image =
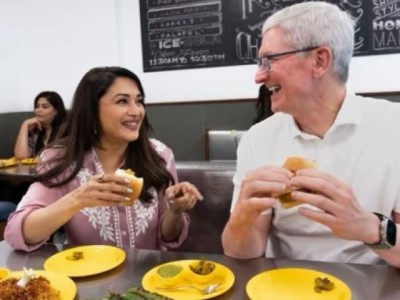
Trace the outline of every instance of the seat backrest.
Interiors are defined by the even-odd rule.
[[[237,148],[241,138],[245,132],[241,130],[206,130],[205,142],[206,146],[205,153],[206,159],[212,161],[220,161],[229,160],[236,161],[236,154]]]
[[[230,209],[233,190],[233,184],[232,180],[235,170],[236,162],[216,162],[200,161],[198,162],[177,162],[177,168],[179,181],[189,181],[197,187],[204,197],[203,201],[198,203],[189,213],[191,220],[188,237],[184,243],[176,250],[190,252],[217,253],[223,253],[221,241],[221,235],[230,214]]]

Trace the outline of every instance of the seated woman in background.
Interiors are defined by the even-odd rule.
[[[256,118],[253,120],[253,124],[260,122],[265,119],[274,114],[274,113],[271,109],[271,97],[270,99],[271,92],[267,89],[265,85],[264,84],[260,86],[259,91],[258,97],[256,105]]]
[[[118,67],[103,67],[93,69],[84,75],[75,92],[69,119],[59,139],[42,151],[39,160],[37,181],[32,184],[20,203],[16,211],[10,216],[5,233],[5,239],[14,248],[29,251],[35,250],[47,241],[56,230],[64,226],[68,244],[72,245],[95,244],[109,244],[127,248],[167,249],[179,246],[187,236],[189,219],[185,211],[191,209],[202,197],[197,188],[187,182],[178,183],[174,157],[172,151],[162,143],[149,137],[151,127],[145,112],[143,87],[138,77],[129,70]],[[115,174],[116,169],[133,169],[136,176],[144,178],[143,188],[137,200],[128,206],[124,205],[132,192],[124,176]]]
[[[34,109],[35,117],[25,120],[21,126],[17,138],[14,150],[14,156],[18,159],[22,159],[35,156],[43,147],[54,140],[62,123],[66,120],[67,114],[62,98],[58,93],[51,91],[44,91],[37,95],[34,101]]]

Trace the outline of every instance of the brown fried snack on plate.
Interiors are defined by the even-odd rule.
[[[60,292],[52,287],[49,281],[44,276],[39,276],[32,279],[23,287],[19,286],[18,283],[19,279],[15,278],[11,278],[0,281],[0,299],[15,300],[42,300],[46,299],[59,300],[61,299]]]

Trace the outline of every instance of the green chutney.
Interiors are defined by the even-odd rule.
[[[177,275],[181,272],[183,268],[181,266],[172,264],[168,264],[168,265],[161,266],[157,271],[160,276],[165,278],[169,278],[173,277]]]

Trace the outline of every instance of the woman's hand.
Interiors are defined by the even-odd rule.
[[[177,214],[182,212],[188,210],[192,209],[195,205],[197,201],[202,201],[203,197],[196,187],[192,184],[188,182],[181,182],[167,188],[165,193],[169,199],[169,206],[172,211]]]
[[[35,155],[34,151],[35,150],[30,147],[28,138],[31,132],[32,133],[34,134],[37,130],[41,130],[42,126],[39,121],[37,117],[33,117],[24,121],[21,125],[16,141],[14,148],[14,156],[18,159],[22,159],[30,157],[34,155]]]
[[[164,241],[175,241],[184,227],[186,216],[181,212],[192,209],[195,205],[197,201],[203,200],[203,197],[198,190],[194,185],[188,182],[181,182],[167,188],[165,192],[169,200],[168,203],[168,209],[162,221],[162,237]]]
[[[122,205],[125,201],[130,201],[129,194],[133,192],[129,187],[129,180],[122,176],[117,175],[110,173],[112,174],[106,174],[93,176],[88,182],[70,193],[69,197],[73,199],[81,209],[86,207],[105,206],[115,206]]]
[[[27,131],[41,130],[42,128],[42,126],[37,117],[32,117],[34,118],[30,118],[24,121],[24,126],[29,130]]]
[[[113,174],[105,174],[103,175],[96,175],[83,185],[67,194],[55,202],[40,209],[33,210],[26,218],[23,227],[23,236],[27,244],[36,244],[46,239],[59,228],[69,221],[82,209],[90,207],[103,206],[116,206],[120,205],[129,199],[129,195],[132,191],[128,188],[128,184],[124,177]]]

